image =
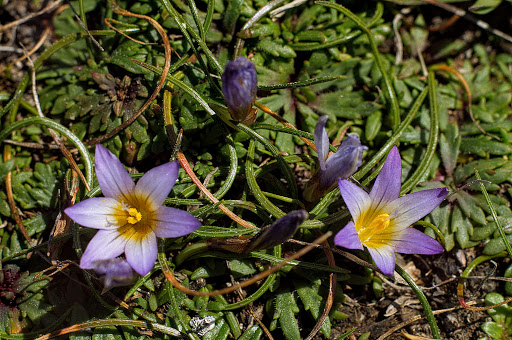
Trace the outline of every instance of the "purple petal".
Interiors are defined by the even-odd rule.
[[[416,229],[412,228],[407,228],[400,236],[399,243],[395,247],[395,251],[399,253],[412,254],[433,255],[442,253],[444,250],[443,246],[436,240],[420,231]]]
[[[124,286],[132,284],[137,276],[130,265],[125,259],[119,258],[115,258],[111,259],[94,261],[93,265],[96,272],[100,277],[104,284],[104,290],[107,290],[113,287]]]
[[[150,272],[154,266],[158,251],[157,250],[157,242],[156,237],[154,233],[149,233],[144,239],[140,240],[133,239],[129,239],[126,245],[125,254],[128,262],[137,273],[143,276]]]
[[[86,250],[81,258],[80,267],[84,269],[93,269],[95,261],[115,258],[120,255],[125,251],[126,239],[120,236],[117,230],[99,230],[89,243]]]
[[[240,57],[233,61],[227,62],[222,78],[222,92],[224,96],[230,113],[233,119],[239,122],[244,121],[250,113],[256,96],[257,88],[257,76],[255,66],[253,63],[244,57]]]
[[[397,148],[395,145],[389,153],[385,162],[380,172],[377,177],[370,194],[373,203],[372,205],[378,209],[382,207],[383,205],[396,199],[399,197],[401,186],[401,159]]]
[[[96,229],[109,229],[116,226],[114,217],[115,209],[120,203],[116,200],[112,198],[102,197],[93,197],[85,200],[65,209],[64,212],[75,222],[83,226]]]
[[[364,211],[366,211],[371,204],[370,196],[362,189],[355,184],[347,180],[340,179],[338,183],[340,189],[341,195],[351,214],[354,221],[355,221],[361,216]]]
[[[326,170],[326,160],[328,156],[329,150],[329,141],[326,129],[325,128],[326,123],[329,117],[326,115],[322,115],[318,120],[315,127],[314,133],[314,137],[315,145],[317,149],[318,159],[320,170]]]
[[[322,190],[327,189],[333,185],[340,178],[345,179],[351,176],[361,164],[361,160],[363,151],[368,148],[362,146],[357,135],[350,134],[342,143],[335,154],[331,155],[327,160],[325,166],[326,168],[323,172],[320,168],[319,175],[319,183]]]
[[[389,205],[393,212],[393,216],[395,216],[395,225],[399,228],[404,228],[409,226],[429,213],[443,201],[449,192],[447,188],[440,188],[436,189],[430,189],[416,192],[400,197]]]
[[[167,238],[180,237],[188,234],[196,230],[201,226],[201,222],[191,214],[182,210],[169,207],[160,206],[155,217],[157,223],[154,232],[157,237]]]
[[[298,228],[309,215],[304,209],[291,212],[275,221],[272,225],[263,228],[255,235],[250,239],[248,244],[244,251],[246,253],[258,250],[266,249],[274,247],[285,242],[292,237]]]
[[[161,165],[150,170],[137,182],[135,189],[136,194],[139,198],[143,198],[149,201],[155,207],[161,206],[173,187],[178,177],[179,169],[179,165],[178,160]]]
[[[100,187],[105,197],[115,198],[119,200],[132,191],[135,186],[130,176],[118,158],[106,148],[101,145],[97,144],[95,154],[95,169]]]
[[[395,255],[392,247],[388,245],[383,246],[378,248],[367,248],[373,260],[378,268],[386,275],[391,277],[393,275],[395,267]]]
[[[358,249],[362,250],[363,246],[360,240],[355,227],[354,222],[351,221],[341,230],[335,235],[334,239],[334,243],[339,246],[344,248],[351,249]]]

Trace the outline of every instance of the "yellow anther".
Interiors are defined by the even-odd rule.
[[[390,222],[389,218],[390,214],[382,214],[378,216],[369,224],[368,229],[375,233],[383,230],[387,227],[388,227]]]
[[[135,224],[140,221],[141,221],[142,217],[142,214],[135,208],[130,208],[128,212],[130,216],[128,217],[127,218],[127,222],[131,224]]]
[[[367,243],[377,239],[382,238],[376,235],[380,233],[390,226],[390,221],[389,214],[381,214],[376,217],[368,224],[362,226],[358,231],[359,237],[362,242],[368,245]]]

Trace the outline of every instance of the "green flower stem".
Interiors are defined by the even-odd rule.
[[[258,90],[269,90],[286,89],[303,87],[326,82],[337,80],[345,78],[344,76],[327,76],[323,77],[315,78],[302,81],[292,82],[284,84],[266,85],[257,85]]]
[[[309,213],[311,217],[315,217],[321,214],[329,205],[340,193],[339,188],[335,188],[324,196],[317,204]]]
[[[229,172],[227,177],[221,187],[214,194],[215,197],[220,200],[226,194],[233,184],[235,180],[237,174],[238,166],[238,158],[235,145],[231,135],[227,130],[224,124],[219,124],[219,128],[226,130],[224,134],[228,146],[230,163],[229,168]],[[217,116],[213,116],[215,120],[218,121]]]
[[[407,272],[398,265],[396,265],[395,269],[400,276],[406,281],[413,290],[420,302],[426,315],[427,320],[430,326],[434,339],[441,339],[438,327],[433,313],[430,305],[427,299],[423,293],[420,288],[409,275]]]
[[[505,245],[510,258],[512,258],[512,248],[508,240],[501,224],[499,220],[496,212],[485,187],[483,183],[479,181],[479,184],[489,207],[494,221],[495,222],[501,237]],[[481,181],[481,178],[478,171],[475,168],[475,174],[477,179]]]
[[[271,273],[265,280],[261,286],[252,294],[241,301],[235,303],[227,304],[220,306],[220,310],[232,310],[240,308],[245,306],[255,301],[265,293],[270,287],[274,281],[277,277],[278,273]],[[274,257],[279,258],[281,257],[281,246],[277,246],[273,248]],[[257,252],[252,252],[255,253]]]
[[[293,204],[298,205],[302,208],[304,209],[305,208],[303,204],[300,200],[296,199],[294,199],[280,195],[275,194],[263,191],[262,192],[265,196],[279,200],[284,202]]]
[[[424,156],[423,156],[419,165],[412,175],[402,186],[400,194],[405,194],[412,190],[428,170],[435,153],[437,147],[439,135],[439,117],[437,95],[437,87],[434,74],[431,70],[428,75],[428,80],[429,96],[431,116],[430,123],[430,131],[428,143]]]
[[[357,31],[341,37],[326,41],[322,43],[312,42],[298,42],[290,45],[294,50],[299,51],[311,51],[319,49],[323,49],[333,47],[342,44],[344,44],[360,36],[362,33],[361,31]],[[374,16],[370,19],[366,25],[369,28],[373,27],[381,18],[383,14],[383,6],[381,2],[378,2],[376,10]]]
[[[89,186],[92,186],[93,175],[92,168],[92,163],[87,149],[83,142],[69,130],[62,125],[48,118],[42,117],[34,117],[30,118],[26,118],[11,124],[6,128],[0,132],[0,144],[13,132],[23,127],[34,124],[40,124],[53,129],[66,137],[78,150],[82,157],[81,157],[85,167],[86,179]]]
[[[175,258],[176,266],[180,265],[182,263],[188,258],[198,253],[209,250],[208,249],[207,242],[205,241],[200,241],[188,246],[179,253]]]
[[[264,145],[266,149],[272,153],[276,160],[278,165],[284,176],[287,182],[292,198],[297,198],[298,196],[297,184],[296,183],[295,178],[288,165],[285,161],[277,148],[267,140],[253,130],[243,124],[238,124],[238,128],[252,137],[253,140],[256,140]]]
[[[204,31],[207,32],[209,31],[211,23],[213,19],[213,17],[215,6],[215,0],[208,0],[206,16],[204,24]]]
[[[85,30],[87,31],[88,29],[87,19],[86,16],[84,4],[84,0],[79,0],[79,5],[80,19],[82,22]],[[94,60],[94,55],[92,47],[91,40],[87,38],[86,42],[87,48],[89,55],[90,59]]]
[[[199,36],[204,43],[205,39],[205,31],[204,27],[201,23],[196,5],[194,0],[187,0],[192,16],[199,31]]]
[[[411,122],[422,105],[428,93],[428,86],[418,95],[409,113],[402,122],[399,127],[387,141],[381,149],[355,174],[352,176],[357,180],[359,180],[365,175],[378,163],[380,159],[387,155],[393,146],[397,143],[399,138]],[[378,170],[375,174],[375,177],[378,173]]]
[[[238,302],[229,304],[221,305],[218,309],[225,311],[237,309],[244,307],[253,302],[254,302],[264,294],[270,287],[277,277],[277,273],[272,273],[267,277],[263,283],[254,293],[249,296]]]
[[[181,333],[176,329],[152,322],[136,320],[124,319],[103,319],[101,320],[95,320],[73,325],[73,329],[72,330],[68,328],[68,331],[61,332],[61,330],[50,333],[51,337],[58,335],[62,335],[83,330],[90,328],[95,328],[111,326],[129,326],[147,328],[153,330],[176,337],[180,337]]]
[[[276,218],[284,217],[285,213],[276,206],[266,197],[257,183],[256,178],[254,174],[254,164],[253,162],[255,150],[255,144],[254,140],[251,140],[248,149],[247,154],[247,158],[245,164],[245,170],[247,181],[249,188],[256,199],[265,210]]]
[[[166,282],[166,286],[167,292],[169,296],[170,302],[170,307],[173,311],[176,316],[176,321],[181,327],[188,334],[191,339],[200,340],[195,334],[190,332],[191,329],[188,322],[186,321],[181,309],[176,299],[174,288],[170,282]],[[167,260],[165,254],[165,239],[158,238],[158,261],[161,269],[165,265],[167,265]]]
[[[361,28],[367,36],[377,65],[383,78],[386,97],[390,101],[393,124],[393,130],[398,130],[400,123],[400,111],[397,97],[389,75],[382,61],[377,45],[369,28],[359,17],[342,5],[325,1],[315,1],[315,3],[328,7],[333,8],[341,12],[345,15]]]
[[[136,283],[132,285],[132,286],[129,290],[125,295],[123,301],[126,301],[133,296],[138,289],[143,285],[145,281],[149,280],[151,278],[152,274],[161,268],[157,265],[155,265],[150,272],[145,275],[139,279],[138,279]]]
[[[197,58],[210,81],[213,86],[218,88],[217,83],[212,80],[207,68],[205,64],[204,66],[201,55],[195,47],[195,43],[199,44],[211,66],[214,68],[216,74],[219,75],[223,73],[223,69],[212,53],[208,48],[205,42],[200,37],[197,33],[187,22],[180,13],[178,13],[174,7],[170,4],[169,0],[161,0],[162,3],[166,11],[174,18],[185,38],[189,43],[193,50]]]

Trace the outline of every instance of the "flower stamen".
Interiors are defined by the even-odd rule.
[[[379,215],[373,219],[370,223],[366,225],[362,225],[358,232],[360,238],[362,242],[367,242],[375,235],[383,231],[390,226],[390,215],[385,213]]]
[[[132,224],[136,224],[137,222],[141,221],[142,217],[142,214],[135,208],[130,208],[128,211],[129,215],[126,219],[128,223]]]

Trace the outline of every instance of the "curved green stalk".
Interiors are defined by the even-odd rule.
[[[400,276],[406,281],[413,290],[420,302],[426,315],[427,320],[430,326],[434,339],[441,339],[439,330],[431,307],[427,299],[423,293],[420,288],[409,275],[407,272],[398,265],[396,265],[395,269]]]
[[[162,3],[166,11],[174,18],[185,38],[189,42],[195,53],[199,62],[202,63],[201,56],[195,47],[193,42],[197,42],[203,51],[207,59],[211,65],[215,69],[215,73],[218,75],[222,74],[223,69],[213,54],[209,49],[204,41],[200,37],[197,33],[187,22],[180,13],[178,13],[174,7],[170,4],[169,0],[161,0]],[[207,77],[209,77],[213,86],[216,86],[216,83],[212,80],[206,67],[202,65]]]
[[[386,97],[390,101],[393,124],[393,130],[398,130],[400,123],[400,111],[397,97],[389,75],[383,63],[376,43],[370,30],[368,25],[363,22],[359,17],[342,5],[325,1],[317,1],[314,3],[333,8],[343,13],[364,31],[368,38],[372,52],[374,56],[376,64],[380,71],[383,78]]]
[[[495,222],[501,237],[505,245],[510,258],[512,258],[512,248],[503,228],[499,220],[496,212],[485,187],[483,183],[479,181],[479,184],[489,207],[494,221]],[[481,178],[478,171],[475,168],[475,174],[477,179],[481,181]]]
[[[360,36],[364,32],[357,31],[347,35],[328,41],[322,43],[310,42],[298,42],[290,45],[294,50],[299,51],[311,51],[315,50],[328,48],[343,44],[355,39]],[[381,2],[378,2],[376,10],[374,16],[370,19],[366,25],[369,29],[376,24],[382,17],[384,8]]]
[[[280,169],[285,177],[291,194],[292,198],[298,198],[298,192],[296,183],[295,178],[289,167],[285,161],[277,148],[267,140],[248,127],[242,124],[238,124],[238,128],[250,136],[254,139],[263,144],[267,150],[271,152],[276,159]]]
[[[387,141],[384,145],[372,158],[369,162],[368,162],[355,174],[352,176],[357,180],[359,180],[365,175],[376,165],[379,160],[389,153],[391,149],[397,142],[399,138],[413,119],[423,103],[428,93],[428,86],[418,95],[411,109],[408,114],[405,118],[401,123],[399,127]],[[378,172],[374,175],[378,174]]]
[[[428,76],[429,98],[431,115],[430,124],[430,131],[428,143],[425,154],[422,158],[420,163],[410,178],[402,185],[400,195],[405,194],[412,190],[427,171],[434,156],[437,147],[439,135],[439,117],[437,97],[437,89],[435,77],[433,72],[429,72]]]
[[[247,153],[247,157],[245,165],[245,170],[247,181],[249,188],[256,199],[265,210],[271,214],[276,218],[284,217],[285,213],[272,203],[263,193],[261,189],[257,183],[254,173],[254,164],[253,162],[255,150],[255,141],[251,139],[248,149]]]
[[[10,125],[6,128],[0,132],[0,144],[13,132],[23,127],[34,124],[40,124],[53,129],[58,132],[65,136],[78,150],[82,157],[83,162],[85,167],[86,177],[87,183],[92,186],[93,175],[92,168],[92,163],[88,151],[86,147],[79,138],[75,136],[72,132],[60,124],[48,118],[42,117],[33,117],[29,118],[26,118]]]
[[[282,89],[297,88],[301,87],[310,86],[316,84],[337,80],[345,78],[344,76],[326,76],[317,78],[309,79],[302,81],[292,82],[283,84],[267,85],[257,85],[258,90],[273,90]]]

